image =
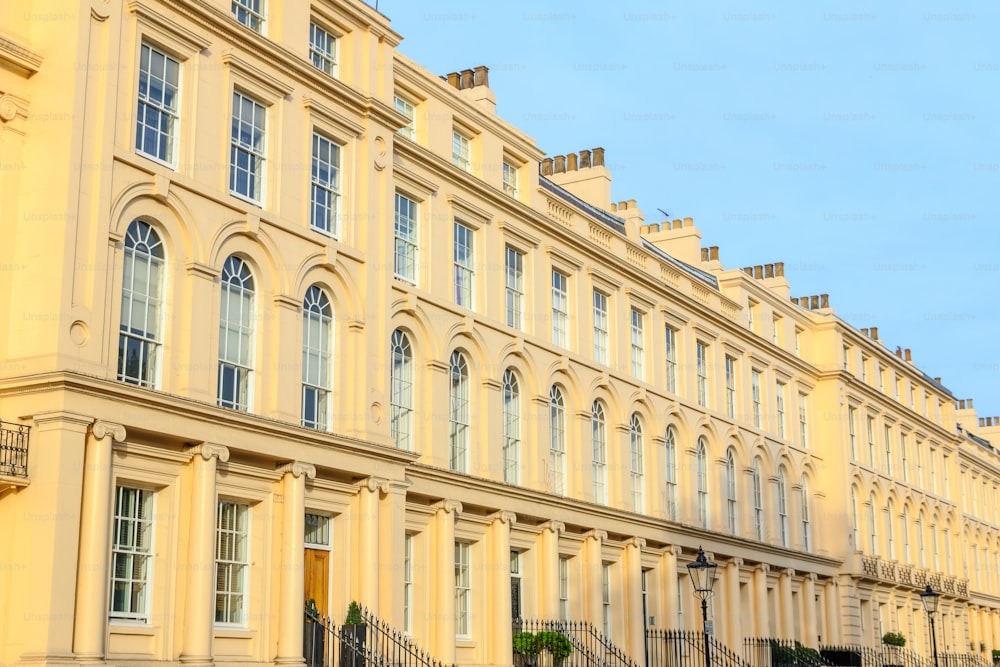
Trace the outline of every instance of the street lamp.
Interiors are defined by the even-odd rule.
[[[700,547],[695,561],[686,565],[695,591],[701,599],[702,605],[704,644],[705,667],[711,667],[707,611],[707,600],[712,595],[717,564],[713,562],[708,561],[702,548]]]
[[[939,601],[940,593],[933,590],[929,584],[923,592],[920,593],[921,600],[925,610],[928,615],[932,640],[932,647],[934,659],[934,666],[938,667],[938,653],[936,643],[936,637],[934,625],[934,615],[937,610]]]

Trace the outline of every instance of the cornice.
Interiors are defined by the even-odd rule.
[[[0,34],[0,62],[21,71],[25,78],[29,78],[38,72],[43,62],[43,57],[17,41],[13,36]]]

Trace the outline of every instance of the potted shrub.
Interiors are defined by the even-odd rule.
[[[992,651],[992,661],[994,665],[997,665],[1000,661],[1000,650],[995,649],[993,650]]]
[[[367,627],[363,620],[360,608],[355,600],[350,602],[344,624],[342,628],[341,643],[340,667],[365,667],[365,656],[366,634]]]
[[[794,665],[796,661],[795,649],[791,646],[786,645],[776,640],[770,640],[771,658],[772,667],[779,667],[789,665]]]
[[[904,635],[900,633],[888,632],[883,635],[882,640],[883,644],[891,646],[904,647],[906,643],[906,639]]]
[[[571,643],[565,635],[557,631],[543,631],[536,634],[537,651],[545,650],[551,655],[553,667],[560,667],[566,657],[572,653],[573,648]]]
[[[537,657],[539,649],[538,642],[536,636],[530,632],[523,631],[514,634],[512,640],[513,654],[515,667],[534,667],[537,663]]]

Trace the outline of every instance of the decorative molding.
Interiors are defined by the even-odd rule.
[[[93,423],[92,430],[93,435],[97,440],[102,440],[110,435],[114,442],[124,442],[126,435],[126,428],[120,424],[99,420]]]
[[[463,512],[463,506],[461,502],[456,500],[443,500],[431,506],[436,510],[439,510],[448,513],[454,513],[456,518]]]
[[[608,536],[607,531],[598,529],[593,529],[584,534],[585,538],[593,539],[601,543],[607,540]]]
[[[227,446],[207,442],[203,442],[189,447],[184,450],[190,454],[192,460],[199,455],[206,461],[210,461],[213,457],[217,458],[222,462],[227,462],[230,457],[230,452]]]
[[[126,5],[126,10],[134,15],[139,22],[161,32],[187,49],[192,52],[199,52],[208,48],[211,44],[210,40],[184,27],[174,20],[169,19],[153,9],[143,0],[133,0]]]
[[[495,522],[499,521],[512,527],[517,521],[517,517],[515,513],[507,510],[500,510],[488,516]]]
[[[738,569],[744,565],[744,559],[740,557],[733,557],[728,561],[727,566],[734,566]]]
[[[304,476],[308,479],[315,479],[316,475],[316,469],[313,464],[297,461],[276,465],[276,471],[280,474],[292,474],[293,478],[298,478]]]
[[[0,95],[0,121],[9,122],[13,120],[17,117],[24,119],[28,118],[28,104],[27,100],[8,93]]]
[[[560,534],[565,533],[566,527],[564,522],[553,520],[551,520],[541,525],[542,531],[549,530],[556,534],[557,538]]]
[[[43,61],[43,57],[7,36],[0,36],[0,62],[10,64],[26,73],[26,77],[30,77],[39,71]]]
[[[369,476],[357,484],[356,487],[359,491],[367,489],[368,491],[373,493],[378,492],[388,494],[390,488],[388,479],[375,476]]]
[[[460,220],[465,223],[469,223],[476,228],[489,224],[492,220],[492,213],[476,206],[462,198],[454,194],[450,194],[445,198],[450,207],[452,217]]]
[[[306,95],[302,99],[303,106],[310,114],[330,126],[336,129],[339,133],[351,136],[355,138],[360,138],[364,133],[364,127],[358,124],[327,106],[314,97]]]
[[[757,571],[761,572],[766,575],[770,572],[770,565],[766,563],[759,563],[754,570],[755,572]]]
[[[190,275],[198,276],[209,279],[213,281],[222,275],[220,271],[209,265],[193,261],[186,264],[185,267],[186,272]]]
[[[229,67],[230,71],[243,77],[249,83],[254,84],[272,98],[272,103],[278,99],[287,97],[294,89],[290,84],[283,80],[270,76],[232,52],[226,52],[221,55],[221,62]]]
[[[641,537],[633,537],[626,541],[626,546],[630,546],[639,549],[640,551],[646,547],[647,543],[646,539]]]

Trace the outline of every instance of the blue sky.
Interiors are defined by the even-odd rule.
[[[607,2],[483,2],[379,0],[379,8],[405,38],[399,50],[438,75],[486,64],[500,116],[527,132],[550,156],[602,145],[613,179],[612,200],[635,199],[649,221],[659,220],[658,207],[677,217],[693,217],[703,234],[703,246],[717,245],[726,268],[783,261],[795,296],[827,293],[837,313],[856,328],[876,326],[888,347],[911,348],[918,367],[942,381],[959,398],[974,398],[980,416],[1000,415],[1000,301],[1000,259],[997,214],[1000,202],[1000,50],[994,44],[1000,6],[987,1],[876,3],[865,2],[771,3],[732,2],[680,3],[632,1],[617,9]]]

